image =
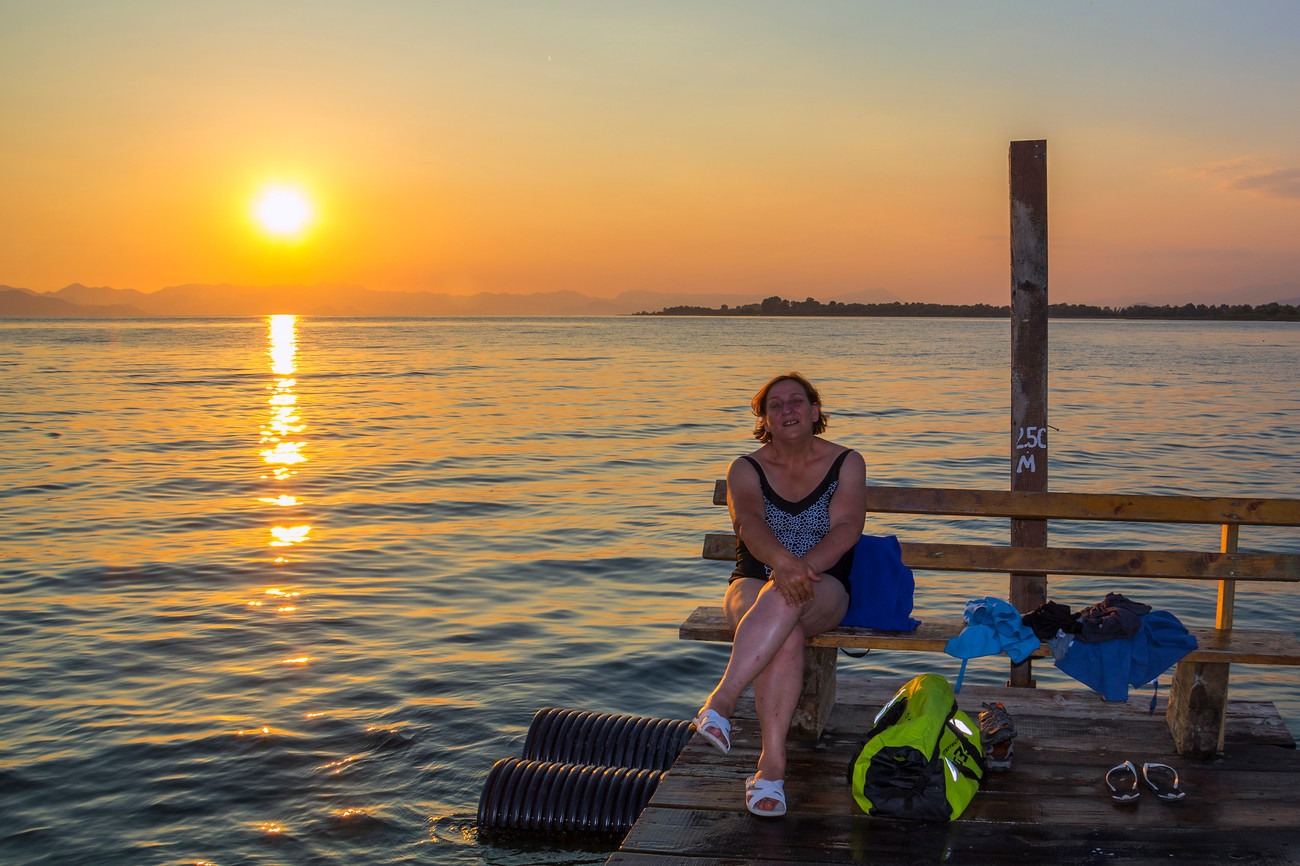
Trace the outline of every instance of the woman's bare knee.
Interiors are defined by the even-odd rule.
[[[814,592],[814,599],[802,608],[800,612],[799,624],[807,636],[819,634],[838,625],[843,618],[848,606],[848,595],[839,581],[828,575],[822,575],[822,580]]]
[[[754,604],[764,587],[763,583],[755,579],[742,578],[730,582],[724,596],[723,603],[724,614],[734,629],[738,623]]]

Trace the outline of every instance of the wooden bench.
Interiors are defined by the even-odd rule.
[[[1121,579],[1142,578],[1218,581],[1219,591],[1216,627],[1191,629],[1200,646],[1176,665],[1166,718],[1180,755],[1206,758],[1222,751],[1230,664],[1300,665],[1300,641],[1293,632],[1234,628],[1232,620],[1237,581],[1300,582],[1300,554],[1237,552],[1240,526],[1300,527],[1300,500],[1211,498],[1207,497],[998,491],[868,486],[867,513],[1042,520],[1110,521],[1221,525],[1222,545],[1218,552],[1014,546],[901,541],[903,562],[915,571],[983,572],[1022,575],[1116,578],[1115,590],[1122,591]],[[835,699],[836,659],[840,648],[939,652],[965,625],[960,615],[934,616],[920,610],[913,612],[922,624],[912,633],[840,627],[808,640],[804,689],[791,729],[795,736],[819,737]],[[734,635],[719,606],[700,606],[679,628],[682,639],[729,642]],[[735,561],[735,535],[709,532],[704,539],[704,559]],[[726,505],[726,481],[715,483],[714,504]],[[1043,645],[1033,657],[1051,657]]]

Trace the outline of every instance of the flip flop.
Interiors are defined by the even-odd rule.
[[[731,725],[729,721],[714,710],[706,708],[693,720],[691,724],[701,736],[724,754],[729,754]],[[711,733],[710,728],[716,729],[720,734]]]
[[[1158,763],[1144,763],[1142,767],[1142,777],[1160,800],[1170,801],[1182,800],[1186,795],[1179,785],[1179,777],[1177,771],[1169,765]],[[1153,779],[1150,771],[1156,771],[1160,778]],[[1167,774],[1172,774],[1172,783],[1166,778]]]
[[[1126,760],[1123,764],[1114,767],[1108,771],[1105,777],[1106,784],[1110,789],[1112,799],[1118,802],[1129,802],[1137,799],[1140,795],[1137,769],[1131,761]],[[1129,777],[1131,781],[1125,778]]]
[[[783,787],[783,780],[759,780],[755,775],[747,778],[745,786],[745,799],[747,810],[759,817],[779,817],[785,815],[787,810],[787,803]],[[768,799],[776,801],[777,805],[774,809],[766,810],[757,808],[757,803]]]

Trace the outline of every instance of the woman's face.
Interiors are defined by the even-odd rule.
[[[810,402],[802,385],[794,380],[782,380],[769,390],[766,401],[765,423],[770,434],[775,438],[794,438],[811,435],[813,425],[819,417],[819,406]]]

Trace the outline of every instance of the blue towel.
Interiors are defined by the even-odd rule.
[[[1098,692],[1108,701],[1122,701],[1128,699],[1128,686],[1141,686],[1154,680],[1187,654],[1198,647],[1197,641],[1174,615],[1166,611],[1153,611],[1141,617],[1141,630],[1131,638],[1092,643],[1075,640],[1062,658],[1055,663],[1059,669]]]
[[[855,546],[852,570],[850,575],[851,589],[850,605],[840,625],[891,631],[912,632],[920,623],[911,617],[914,591],[914,577],[912,571],[902,563],[900,545],[896,536],[878,536],[862,535]]]
[[[1022,623],[1021,615],[1008,601],[990,597],[972,599],[966,606],[964,616],[967,625],[960,634],[952,638],[945,646],[945,652],[957,658],[966,659],[1006,652],[1014,663],[1021,663],[1040,647],[1041,643],[1030,628]]]
[[[1014,663],[1021,663],[1042,645],[1030,627],[1023,624],[1020,613],[1007,601],[990,596],[968,601],[964,613],[966,626],[961,633],[949,640],[945,646],[945,653],[963,660],[953,691],[959,693],[964,676],[967,661],[972,658],[1006,652]]]

